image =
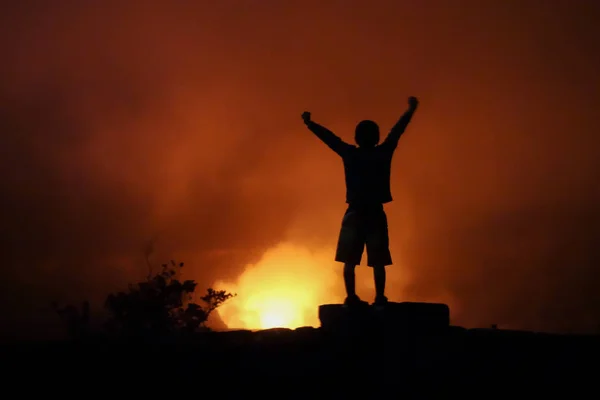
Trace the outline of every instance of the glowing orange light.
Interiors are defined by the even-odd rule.
[[[256,265],[249,265],[236,282],[218,282],[215,287],[236,293],[239,295],[226,303],[216,311],[229,328],[242,329],[265,329],[278,327],[293,328],[304,326],[319,326],[318,306],[326,302],[339,301],[340,276],[331,259],[331,251],[315,254],[301,247],[288,244],[281,244],[265,253],[261,260]]]

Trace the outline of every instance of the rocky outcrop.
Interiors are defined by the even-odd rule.
[[[350,307],[339,304],[328,304],[319,306],[319,316],[322,329],[328,332],[340,333],[349,332],[357,333],[376,330],[418,332],[423,331],[440,331],[450,327],[450,310],[446,304],[432,303],[401,302],[397,303],[391,302],[383,306],[373,306],[367,305]]]

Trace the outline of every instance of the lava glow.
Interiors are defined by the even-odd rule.
[[[304,326],[318,326],[318,305],[328,302],[339,302],[341,298],[340,278],[336,272],[335,263],[331,261],[331,251],[316,254],[305,249],[291,244],[281,244],[265,253],[258,263],[246,267],[245,271],[236,282],[218,282],[215,286],[238,295],[217,310],[221,318],[230,329],[265,329],[278,327],[293,328]]]

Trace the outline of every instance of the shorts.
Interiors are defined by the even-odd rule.
[[[335,261],[341,262],[347,264],[360,265],[363,252],[366,244],[367,254],[367,263],[369,267],[380,266],[386,266],[392,264],[391,254],[389,248],[389,241],[387,219],[385,212],[382,205],[366,207],[357,207],[350,205],[346,211],[343,218],[337,246]]]

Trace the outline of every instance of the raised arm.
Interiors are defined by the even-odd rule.
[[[396,147],[401,136],[410,122],[418,106],[418,101],[416,97],[409,97],[408,101],[409,107],[392,128],[390,132],[382,144],[394,148]]]
[[[320,139],[329,147],[338,154],[342,156],[345,150],[352,146],[346,143],[332,132],[328,129],[311,120],[311,116],[310,112],[305,112],[302,114],[302,118],[305,124],[311,132],[312,132]]]

